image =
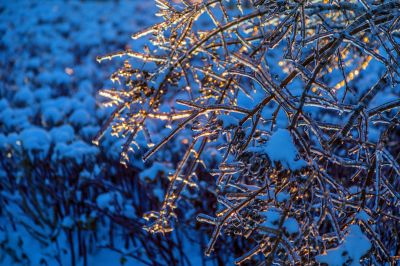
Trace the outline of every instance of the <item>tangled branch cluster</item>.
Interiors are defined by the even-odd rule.
[[[400,8],[400,1],[313,1],[275,0],[225,1],[221,0],[168,2],[156,0],[162,22],[133,35],[133,39],[148,38],[148,44],[143,51],[127,50],[99,57],[98,61],[120,57],[127,59],[111,78],[121,88],[101,91],[116,109],[96,138],[96,143],[110,126],[113,134],[126,139],[120,160],[126,164],[137,140],[146,140],[148,147],[143,157],[146,161],[180,135],[180,144],[186,151],[179,158],[174,172],[169,175],[170,183],[160,210],[146,215],[150,223],[146,230],[156,233],[171,232],[178,201],[186,187],[195,187],[205,172],[215,175],[218,206],[215,215],[200,214],[197,219],[214,227],[206,252],[210,255],[218,238],[225,234],[246,238],[252,247],[236,260],[237,264],[258,261],[260,265],[276,263],[290,265],[326,262],[330,253],[345,245],[356,231],[360,240],[370,239],[358,256],[345,251],[340,255],[346,264],[362,259],[367,264],[395,263],[400,254],[400,207],[400,174],[398,138],[400,101],[398,97]]]

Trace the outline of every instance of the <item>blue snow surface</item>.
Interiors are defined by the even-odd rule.
[[[96,156],[103,150],[109,158],[118,158],[121,144],[121,140],[106,134],[100,148],[90,142],[112,110],[100,107],[97,90],[110,86],[109,76],[118,65],[115,61],[108,61],[101,64],[96,63],[96,56],[123,49],[129,44],[133,49],[144,44],[140,41],[133,42],[130,38],[131,34],[157,21],[154,15],[155,5],[154,1],[41,1],[0,1],[0,151],[8,151],[7,160],[15,160],[15,166],[22,161],[13,151],[23,151],[29,159],[47,159],[52,164],[59,163],[67,167],[69,163],[81,164],[89,162],[96,163]],[[45,246],[32,236],[21,223],[27,224],[36,229],[38,225],[27,219],[17,204],[12,204],[13,200],[20,200],[19,195],[4,192],[0,182],[0,265],[72,265],[68,254],[67,235],[57,232],[47,232],[58,236],[51,245]],[[121,211],[128,217],[136,218],[132,208],[118,192],[107,192],[99,196],[95,201],[100,209],[115,211],[111,205],[121,205]],[[88,260],[88,265],[121,265],[121,254],[105,249],[100,248],[93,251]],[[189,246],[187,252],[194,265],[201,262],[201,248]],[[78,222],[75,217],[66,216],[61,224],[63,228],[69,228]],[[83,177],[92,177],[101,170],[96,166],[81,172]],[[123,265],[143,265],[125,255]],[[0,181],[10,177],[0,164]],[[11,215],[16,227],[9,224],[7,215]],[[23,178],[23,172],[16,171],[15,178]],[[137,161],[135,167],[143,168],[143,162]],[[18,264],[12,257],[26,259]],[[145,174],[154,175],[149,169]],[[76,198],[81,199],[82,195],[77,193]],[[51,254],[61,254],[60,258]],[[100,241],[94,245],[102,246]]]
[[[94,157],[100,150],[90,142],[99,129],[99,127],[112,110],[98,107],[100,101],[97,90],[111,85],[108,77],[116,67],[116,62],[105,62],[100,65],[96,62],[96,56],[122,49],[127,45],[140,45],[140,42],[132,43],[130,36],[133,32],[154,22],[154,3],[149,1],[0,1],[0,31],[1,37],[0,70],[0,147],[20,145],[30,157],[43,158],[47,156],[51,145],[54,145],[53,161],[59,161],[63,159],[71,159],[81,162],[83,157],[88,158]],[[109,149],[114,151],[113,156],[117,157],[119,152],[114,137],[104,141],[103,145],[110,145]]]

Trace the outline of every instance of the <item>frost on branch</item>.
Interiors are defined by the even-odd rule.
[[[128,166],[130,150],[143,150],[143,160],[169,161],[175,168],[168,174],[169,184],[159,211],[149,213],[145,218],[150,222],[146,228],[151,233],[166,233],[172,231],[179,200],[188,187],[196,188],[206,173],[215,176],[215,183],[206,185],[214,188],[218,208],[197,216],[197,220],[209,224],[213,229],[205,254],[211,255],[219,238],[225,235],[246,239],[248,250],[236,260],[237,264],[260,261],[262,265],[276,263],[284,265],[312,264],[317,261],[332,264],[331,255],[351,244],[355,234],[367,242],[362,252],[349,254],[350,263],[378,264],[393,263],[399,258],[400,242],[397,236],[400,228],[400,174],[398,141],[399,119],[399,55],[400,2],[396,1],[239,1],[173,1],[157,0],[161,22],[133,35],[133,39],[146,38],[147,46],[141,51],[126,50],[99,57],[98,62],[120,56],[126,61],[111,77],[117,88],[103,90],[103,94],[116,109],[95,139],[96,144],[107,128],[111,127],[112,134],[125,138],[120,161]]]

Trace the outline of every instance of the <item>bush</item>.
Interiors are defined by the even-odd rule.
[[[120,161],[129,166],[130,151],[144,150],[143,159],[173,164],[174,168],[168,175],[169,183],[159,211],[148,213],[145,217],[150,223],[144,228],[153,233],[167,233],[172,231],[180,208],[185,212],[196,188],[207,188],[211,195],[199,199],[207,203],[206,214],[197,215],[197,220],[213,227],[205,253],[210,255],[219,239],[226,235],[235,236],[246,249],[234,262],[265,265],[276,263],[284,265],[324,263],[335,265],[396,263],[400,255],[399,224],[400,176],[398,139],[399,129],[399,90],[398,81],[400,3],[396,1],[323,2],[282,0],[274,1],[195,1],[183,0],[178,3],[156,0],[162,21],[133,35],[132,39],[146,38],[147,46],[141,51],[126,50],[99,57],[98,62],[120,56],[127,60],[110,76],[119,89],[105,90],[101,93],[115,109],[93,142],[98,143],[107,128],[124,140]]]
[[[92,145],[91,140],[99,129],[98,125],[107,118],[111,110],[98,108],[95,98],[97,89],[107,85],[106,78],[111,66],[98,66],[95,60],[96,55],[107,49],[117,49],[124,46],[132,26],[143,24],[143,18],[152,13],[152,4],[141,1],[84,1],[2,1],[0,5],[0,34],[0,68],[1,85],[0,90],[0,265],[138,265],[172,265],[182,262],[189,265],[187,257],[184,252],[188,247],[198,252],[191,252],[190,257],[198,257],[199,250],[187,240],[186,234],[197,240],[197,235],[187,233],[191,227],[181,228],[166,237],[148,235],[142,228],[144,224],[143,213],[157,207],[159,197],[148,195],[153,191],[162,193],[160,179],[147,181],[146,170],[149,166],[139,162],[127,170],[118,163],[121,140],[107,136],[99,147]],[[141,17],[132,16],[132,12],[146,14]],[[121,20],[127,24],[118,25]],[[118,14],[110,17],[110,12]]]

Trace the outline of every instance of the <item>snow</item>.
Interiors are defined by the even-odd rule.
[[[61,122],[63,118],[63,116],[61,112],[56,108],[54,107],[49,107],[51,108],[46,108],[42,113],[42,123],[46,125],[55,125]]]
[[[159,202],[162,202],[164,198],[164,191],[160,188],[156,188],[152,191],[153,193],[152,194],[157,198]]]
[[[101,128],[97,126],[93,126],[89,125],[90,126],[86,126],[81,129],[81,134],[83,138],[88,139],[93,139],[96,135],[100,129]]]
[[[288,217],[284,222],[283,226],[284,226],[285,230],[286,229],[289,234],[294,234],[299,232],[299,225],[296,219],[292,218],[293,217]]]
[[[290,194],[285,192],[279,192],[276,196],[277,201],[281,203],[286,201],[290,199]]]
[[[280,128],[278,128],[270,137],[266,144],[257,146],[258,147],[252,147],[247,150],[268,155],[273,164],[276,162],[280,162],[284,168],[292,170],[298,170],[307,165],[307,164],[303,159],[299,158],[298,152],[294,144],[291,136],[288,130]]]
[[[371,244],[369,240],[363,233],[358,225],[350,225],[348,229],[348,233],[345,238],[342,244],[337,247],[332,249],[328,249],[326,254],[316,256],[316,260],[320,263],[325,263],[331,266],[335,266],[350,265],[354,266],[361,265],[360,260],[371,248]]]
[[[16,133],[11,133],[7,135],[7,142],[8,146],[14,148],[18,148],[18,145],[19,147],[21,143],[20,138],[20,136]]]
[[[367,214],[364,210],[360,210],[356,215],[356,218],[367,223],[368,223],[371,218],[370,215]]]
[[[265,218],[265,221],[259,225],[274,229],[279,229],[279,223],[281,218],[281,214],[278,210],[272,209],[269,210],[260,214]],[[283,223],[283,228],[285,228],[286,232],[290,234],[294,234],[299,232],[299,225],[297,221],[297,220],[292,217],[287,217]]]
[[[50,130],[50,134],[54,143],[61,143],[59,142],[66,143],[71,142],[75,137],[75,133],[73,127],[67,124],[57,127],[55,127]]]
[[[77,127],[81,127],[88,124],[90,121],[90,114],[84,109],[78,109],[73,112],[69,118],[70,123],[75,126]]]
[[[74,161],[79,164],[82,164],[86,160],[95,160],[95,156],[97,155],[99,151],[98,147],[90,145],[83,141],[78,140],[68,144],[60,142],[55,145],[54,152],[52,158],[54,161],[65,160]]]
[[[16,129],[20,130],[24,128],[26,128],[30,126],[30,120],[33,115],[32,109],[28,108],[7,108],[1,111],[0,112],[0,122],[4,125],[6,130]]]
[[[8,141],[7,136],[2,133],[0,133],[0,148],[5,149],[6,149],[6,148],[8,145]]]
[[[238,125],[239,123],[238,119],[232,115],[218,115],[218,119],[222,121],[224,130],[225,129],[228,129]]]
[[[7,100],[5,99],[0,99],[0,109],[3,110],[7,108],[8,106],[9,108],[9,104]]]
[[[153,181],[158,177],[159,173],[163,172],[167,174],[168,174],[168,172],[171,168],[167,165],[162,163],[156,162],[154,162],[151,167],[148,168],[143,171],[139,174],[140,179],[145,180],[145,178],[147,178]]]
[[[298,154],[297,150],[294,144],[290,134],[288,130],[279,129],[273,133],[268,142],[265,148],[267,153],[269,157],[273,162],[277,161],[281,162],[283,166],[292,170],[297,170],[307,165],[304,160],[297,158]]]
[[[134,208],[131,203],[128,202],[124,204],[123,213],[123,215],[129,218],[133,219],[137,219],[136,212]]]
[[[34,156],[39,156],[41,159],[47,156],[50,147],[51,141],[51,137],[49,133],[43,129],[36,127],[32,127],[22,131],[20,134],[20,140],[24,149],[28,152],[29,157],[33,159]]]
[[[120,206],[123,204],[123,198],[121,194],[117,192],[107,192],[102,194],[101,194],[97,197],[96,202],[99,208],[109,210],[110,212],[114,212],[115,210],[115,205]]]
[[[63,96],[61,97],[55,97],[51,99],[49,99],[43,100],[43,101],[40,106],[41,107],[41,111],[42,113],[49,109],[55,109],[59,112],[65,115],[66,114],[71,112],[72,108],[71,103],[71,99]]]
[[[67,217],[64,217],[62,222],[61,225],[66,228],[72,228],[74,224],[74,223],[73,219],[69,216],[65,216]]]
[[[33,94],[29,89],[25,87],[18,91],[15,95],[13,101],[17,106],[27,106],[33,103],[34,102],[34,98]]]

